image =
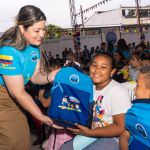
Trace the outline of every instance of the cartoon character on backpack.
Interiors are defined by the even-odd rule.
[[[69,104],[68,101],[67,97],[66,96],[62,99],[61,108],[63,109],[67,108]]]

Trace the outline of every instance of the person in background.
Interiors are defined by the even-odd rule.
[[[132,101],[133,104],[131,108],[127,111],[126,116],[126,128],[122,134],[121,133],[120,142],[120,150],[149,150],[150,148],[150,142],[149,137],[148,139],[150,129],[149,122],[150,103],[150,64],[149,66],[145,66],[140,69],[138,76],[137,85],[135,91],[135,93],[136,99]]]
[[[120,62],[124,62],[127,63],[126,59],[124,58],[121,51],[116,50],[114,53],[114,57],[116,64]]]
[[[135,51],[141,51],[141,52],[145,50],[146,49],[146,45],[143,43],[141,43],[135,46]]]
[[[32,114],[36,118],[42,122],[48,125],[52,126],[53,122],[48,116],[44,115],[35,103],[33,99],[25,90],[25,85],[31,80],[35,84],[45,84],[53,81],[56,74],[58,70],[49,73],[45,69],[40,49],[40,45],[45,34],[46,22],[46,17],[42,11],[39,8],[32,5],[26,5],[20,9],[18,14],[16,17],[15,25],[2,34],[0,41],[0,150],[7,150],[9,149],[14,150],[29,150],[30,142],[30,136],[29,129],[27,121],[25,114],[25,110]]]
[[[129,76],[128,70],[128,66],[125,62],[121,61],[117,63],[116,63],[115,67],[115,71],[112,77],[112,79],[113,79],[118,82],[121,83],[126,82],[128,80]]]
[[[67,56],[69,53],[68,48],[67,50],[66,46],[62,52],[62,58],[63,62],[65,62],[67,58]]]
[[[90,50],[90,57],[92,58],[95,54],[95,48],[92,46]]]
[[[139,58],[141,53],[141,51],[136,51],[132,53],[131,58],[129,64],[130,64],[129,67],[129,73],[132,80],[135,81],[137,80],[137,76],[141,67],[141,63]]]
[[[141,65],[144,66],[150,65],[150,51],[144,51],[142,52],[141,52],[139,57]]]
[[[87,45],[84,45],[84,48],[82,52],[82,62],[85,66],[90,60],[90,52],[88,48],[87,49]]]
[[[129,66],[129,70],[130,74],[128,79],[127,77],[127,82],[122,83],[122,85],[126,87],[127,88],[129,93],[131,97],[131,100],[134,100],[135,98],[135,90],[134,90],[136,86],[137,82],[136,84],[137,75],[139,71],[140,68],[144,66],[149,66],[150,64],[150,52],[146,51],[137,51],[132,54],[135,55],[134,58],[131,57],[133,60],[130,61],[131,66]],[[123,70],[123,74],[129,73],[127,72],[129,71],[125,72],[127,71],[124,72]],[[135,69],[138,65],[139,67],[139,68],[134,70],[134,67]],[[131,78],[130,76],[131,74]]]
[[[100,47],[98,46],[96,46],[95,51],[96,54],[101,52],[100,49]]]
[[[130,60],[130,49],[127,44],[125,40],[123,39],[119,39],[117,43],[117,47],[116,50],[120,51],[125,59],[128,61]]]
[[[114,44],[112,41],[109,41],[107,44],[107,51],[111,53],[113,53],[115,51]]]
[[[106,43],[104,42],[102,42],[100,48],[100,52],[106,52]]]
[[[119,142],[117,137],[119,137],[124,129],[124,116],[126,112],[130,107],[130,98],[127,90],[119,83],[111,79],[111,77],[114,72],[114,68],[115,64],[112,55],[106,52],[105,52],[95,55],[91,62],[91,64],[89,70],[89,74],[93,81],[95,85],[94,88],[94,100],[93,117],[92,128],[88,128],[84,126],[77,124],[76,125],[77,129],[70,129],[69,127],[69,130],[76,134],[79,134],[72,140],[62,145],[63,146],[59,149],[62,150],[83,150],[81,149],[88,150],[119,150]]]

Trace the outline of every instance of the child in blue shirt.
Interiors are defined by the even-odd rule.
[[[126,130],[121,134],[120,143],[120,149],[123,150],[149,150],[150,148],[150,138],[149,140],[150,128],[149,124],[150,120],[149,118],[150,108],[150,66],[146,66],[142,68],[141,68],[138,75],[137,85],[135,90],[135,94],[136,98],[137,99],[133,100],[133,104],[131,108],[128,111],[126,115]]]

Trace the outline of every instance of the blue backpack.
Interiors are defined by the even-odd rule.
[[[150,116],[149,118],[150,110],[150,99],[140,99],[132,101],[133,105],[127,112],[126,115],[126,126],[127,130],[131,133],[129,145],[129,150],[148,150],[150,149]],[[140,148],[141,147],[143,148]]]
[[[63,67],[57,74],[55,78],[53,86],[51,90],[51,104],[48,110],[48,114],[54,122],[56,124],[60,126],[67,127],[75,127],[74,124],[76,123],[89,127],[91,127],[93,112],[93,83],[90,77],[87,75],[76,69],[72,67]]]

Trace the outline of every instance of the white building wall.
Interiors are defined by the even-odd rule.
[[[138,34],[139,33],[131,33],[133,34],[129,33],[123,33],[120,35],[122,36],[120,37],[125,39],[127,43],[133,43],[131,42],[139,43],[140,41]],[[150,41],[150,31],[146,33],[144,33],[145,35],[145,39],[146,43],[148,41]]]
[[[55,55],[58,54],[61,56],[62,52],[65,48],[69,49],[70,47],[74,52],[74,48],[73,41],[72,37],[65,37],[67,38],[54,39],[44,42],[44,44],[42,45],[47,54],[48,54],[49,51],[51,51],[53,56],[57,56]],[[89,50],[92,46],[97,47],[95,46],[100,46],[101,40],[101,35],[89,35],[85,36],[81,36],[80,38],[81,44],[81,50],[83,50],[84,45],[87,45],[87,47]]]
[[[57,56],[55,55],[58,54],[61,56],[62,52],[65,48],[69,49],[70,47],[73,51],[74,50],[72,37],[66,37],[68,38],[58,39],[53,39],[48,41],[43,44],[43,47],[47,54],[48,54],[49,51],[51,51],[53,56]],[[107,41],[105,40],[104,39],[106,39],[105,36],[107,32],[106,32],[104,36],[104,34],[100,35],[91,35],[81,36],[81,40],[80,38],[81,44],[81,50],[83,50],[84,45],[87,45],[87,47],[90,51],[90,49],[93,45],[96,49],[96,46],[100,46],[102,40],[101,39],[102,36],[103,40],[103,42]],[[140,41],[138,37],[138,34],[136,33],[122,33],[121,36],[121,38],[124,38],[128,44],[129,43],[135,42],[137,45]],[[145,33],[145,41],[150,41],[150,31],[147,33]],[[121,35],[117,32],[119,31],[114,30],[114,31],[117,35],[117,40],[119,40],[120,36]]]

